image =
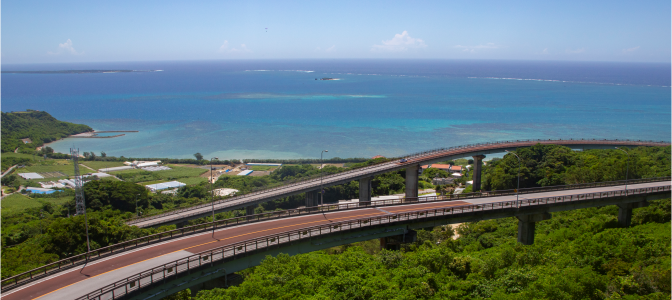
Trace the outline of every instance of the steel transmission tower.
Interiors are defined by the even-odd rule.
[[[90,246],[88,230],[88,218],[86,214],[85,200],[82,187],[82,178],[79,171],[78,163],[79,153],[79,149],[71,148],[71,156],[73,163],[74,167],[74,171],[75,179],[74,177],[75,187],[76,213],[76,215],[85,215],[85,223],[87,242],[87,247],[89,253],[91,251]],[[87,257],[88,260],[88,254]]]

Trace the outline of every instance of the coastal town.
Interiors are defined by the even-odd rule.
[[[189,171],[189,175],[182,180],[172,180],[144,182],[135,182],[151,192],[172,195],[176,195],[179,188],[203,182],[214,183],[222,176],[268,176],[273,172],[283,167],[283,163],[232,163],[228,165],[218,165],[210,166],[162,163],[162,160],[144,161],[105,162],[97,161],[91,162],[84,160],[79,162],[80,170],[84,170],[80,178],[84,183],[93,180],[116,180],[123,181],[124,175],[143,172],[158,172],[155,174],[169,173],[181,170]],[[75,189],[75,178],[62,171],[66,165],[74,168],[71,159],[53,163],[45,155],[40,162],[34,163],[30,166],[22,165],[13,166],[2,174],[3,177],[11,173],[16,174],[25,181],[26,186],[19,186],[18,190],[4,185],[2,191],[3,197],[19,192],[24,195],[37,194],[50,194],[63,189]],[[433,164],[421,166],[421,172],[434,173],[435,177],[430,178],[432,186],[445,186],[449,188],[440,188],[439,194],[448,192],[457,194],[461,193],[474,182],[470,180],[469,171],[472,167],[469,160],[463,159],[447,164]],[[235,195],[238,190],[231,188],[220,188],[212,190],[215,196],[222,197]],[[434,187],[419,189],[419,195],[436,194],[438,190]],[[381,195],[371,199],[378,200],[404,197],[403,194]],[[336,164],[317,164],[313,165],[319,170],[326,166],[339,167],[344,167],[346,163]],[[340,203],[355,202],[359,199],[341,199]],[[386,159],[382,155],[377,155],[370,159]],[[104,166],[98,170],[88,166]],[[44,147],[38,147],[35,151],[39,151]],[[31,170],[39,170],[39,172],[28,172]],[[437,174],[434,170],[443,171]],[[82,160],[87,158],[81,155]]]

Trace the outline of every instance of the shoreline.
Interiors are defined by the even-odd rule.
[[[94,130],[93,132],[86,132],[68,136],[48,143],[45,143],[41,146],[36,148],[38,151],[43,148],[49,146],[54,143],[61,141],[68,138],[113,138],[118,137],[125,136],[125,134],[121,134],[110,136],[96,136],[96,134],[101,133],[106,133],[123,132],[127,133],[140,132],[136,130],[118,130],[96,131]],[[55,151],[55,153],[68,154],[63,152]]]

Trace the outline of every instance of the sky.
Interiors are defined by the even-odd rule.
[[[1,64],[179,60],[248,59],[382,58],[387,59],[485,59],[582,61],[671,62],[671,5],[669,0],[625,1],[478,1],[348,1],[166,1],[67,1],[4,0],[1,12]]]

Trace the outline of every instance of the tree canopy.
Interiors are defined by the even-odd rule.
[[[537,144],[531,147],[518,149],[515,153],[521,157],[520,170],[520,188],[608,181],[625,180],[627,171],[628,179],[670,176],[670,146],[664,147],[642,147],[627,149],[629,156],[617,149],[609,150],[597,150],[575,151],[565,146]],[[507,154],[500,160],[493,160],[484,167],[482,176],[484,190],[500,190],[516,188],[516,184],[519,167],[519,160],[512,154]]]
[[[611,206],[554,213],[552,219],[538,223],[535,244],[526,246],[516,242],[517,221],[514,217],[463,224],[456,229],[459,238],[453,239],[453,229],[449,227],[437,227],[430,231],[419,230],[417,242],[404,245],[400,251],[378,250],[376,240],[337,247],[332,249],[291,256],[281,254],[275,257],[268,256],[258,267],[244,271],[245,280],[241,285],[226,288],[200,291],[194,300],[254,299],[545,299],[670,299],[670,199],[654,201],[650,207],[636,209],[632,228],[617,228],[617,207]],[[188,295],[181,294],[182,299],[188,299]]]
[[[46,143],[50,142],[72,135],[93,130],[90,126],[59,121],[48,113],[43,111],[38,111],[30,110],[26,112],[2,113],[1,127],[2,131],[2,137],[1,146],[2,152],[9,152],[13,151],[17,148],[23,146],[33,149]],[[32,142],[26,145],[20,139],[29,138]]]

